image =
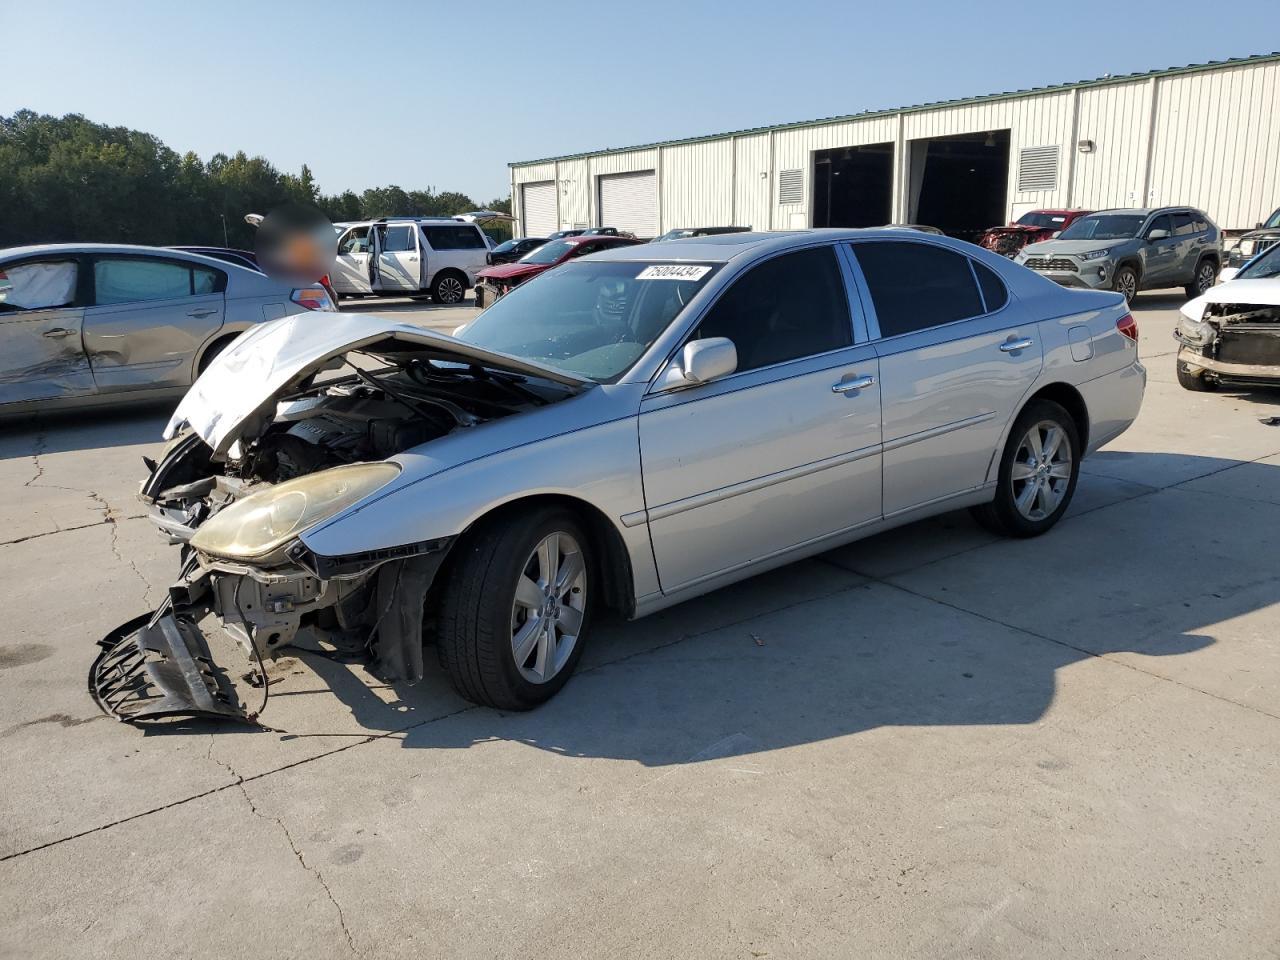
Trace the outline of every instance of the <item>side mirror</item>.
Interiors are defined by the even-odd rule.
[[[1154,242],[1160,240],[1167,239],[1170,235],[1168,230],[1162,229],[1153,229],[1147,235],[1148,242]]]
[[[1053,231],[1050,235],[1050,239],[1057,239],[1060,235],[1062,231]]]
[[[692,341],[686,344],[677,360],[670,365],[664,379],[664,387],[673,389],[693,386],[724,377],[736,371],[738,363],[736,347],[730,339],[723,337],[712,337]]]

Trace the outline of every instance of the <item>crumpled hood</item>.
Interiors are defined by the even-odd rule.
[[[1023,248],[1023,252],[1029,255],[1078,255],[1098,250],[1103,250],[1121,246],[1132,241],[1123,239],[1083,240],[1065,240],[1058,238],[1027,245]]]
[[[1207,304],[1233,303],[1254,306],[1280,306],[1280,278],[1231,280],[1211,287],[1206,293],[1187,302],[1179,309],[1182,314],[1193,320],[1200,320]]]
[[[573,374],[471,345],[450,336],[373,315],[307,312],[290,316],[255,327],[240,336],[214,359],[181,401],[165,429],[164,438],[170,439],[185,426],[189,426],[220,456],[233,444],[248,421],[275,409],[276,396],[322,368],[330,360],[352,349],[365,349],[372,354],[414,352],[433,359],[479,364],[523,375],[538,377],[580,390],[594,382]]]
[[[513,263],[490,266],[480,271],[477,276],[483,279],[499,279],[503,280],[524,279],[530,276],[543,272],[548,269],[550,265],[540,264],[524,264],[517,261]]]

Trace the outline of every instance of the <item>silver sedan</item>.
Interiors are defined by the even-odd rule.
[[[204,367],[242,331],[267,321],[307,311],[336,309],[322,286],[292,288],[256,271],[213,258],[165,248],[86,244],[51,244],[0,250],[0,415],[45,409],[181,396]]]
[[[774,567],[943,511],[969,507],[983,524],[1011,537],[1042,535],[1061,518],[1072,497],[1082,459],[1131,425],[1146,386],[1134,321],[1116,293],[1071,291],[983,249],[942,237],[892,230],[736,234],[619,249],[564,265],[520,287],[450,337],[361,314],[320,326],[292,317],[251,331],[217,359],[182,402],[167,429],[172,443],[143,486],[142,497],[186,558],[168,604],[106,638],[90,683],[105,710],[135,722],[177,714],[243,717],[246,711],[222,672],[190,668],[208,656],[207,633],[219,623],[255,661],[303,639],[368,653],[378,675],[409,682],[422,676],[427,645],[463,696],[503,709],[527,709],[551,697],[573,673],[602,608],[636,618]]]

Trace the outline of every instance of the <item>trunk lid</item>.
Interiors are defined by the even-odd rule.
[[[433,359],[478,365],[549,380],[577,391],[592,385],[593,381],[547,366],[477,347],[440,333],[371,315],[302,313],[261,325],[244,333],[218,355],[181,401],[163,433],[167,440],[187,425],[219,455],[224,454],[251,421],[273,414],[277,395],[321,369],[328,361],[355,348],[383,354],[411,352]]]

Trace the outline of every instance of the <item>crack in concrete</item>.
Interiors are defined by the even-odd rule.
[[[25,488],[36,485],[36,481],[43,479],[44,469],[40,459],[45,450],[47,443],[47,432],[41,427],[35,439],[31,456],[35,470],[34,475],[24,483]]]
[[[259,810],[244,785],[242,778],[236,784],[254,816],[267,822],[276,824],[284,836],[293,854],[304,871],[315,877],[328,899],[335,908],[340,926],[344,934],[349,952],[354,956],[359,956],[352,934],[347,924],[344,912],[320,870],[307,864],[305,857],[288,828],[281,818],[268,815]]]
[[[143,514],[122,516],[69,527],[59,527],[54,530],[24,536],[9,540],[0,541],[0,546],[15,545],[64,533],[82,530],[126,520],[145,519],[147,515]]]

